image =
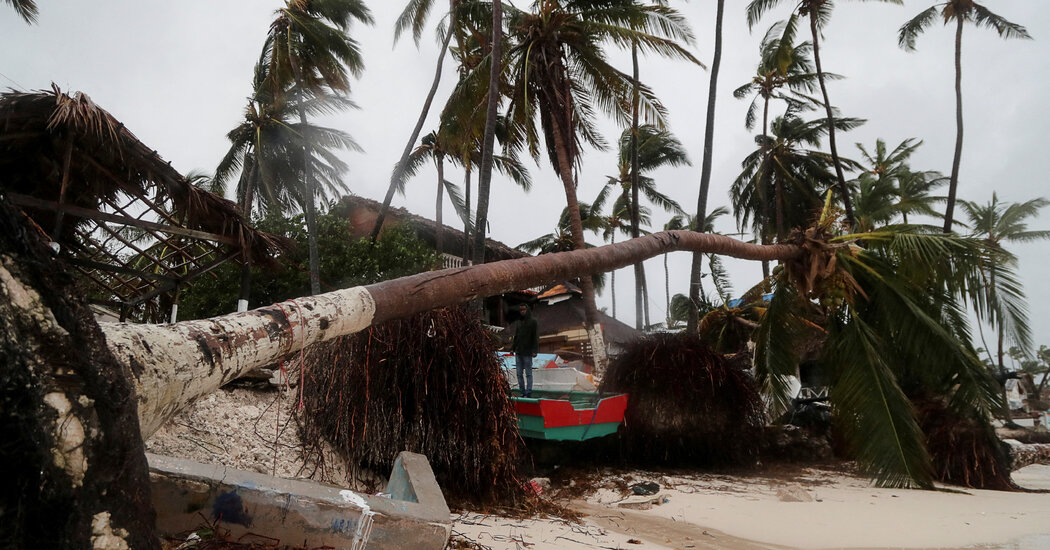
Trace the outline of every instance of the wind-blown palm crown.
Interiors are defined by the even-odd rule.
[[[815,65],[829,127],[828,136],[831,155],[838,183],[838,188],[845,211],[846,222],[851,225],[855,222],[848,188],[840,161],[836,140],[835,128],[832,122],[835,116],[827,91],[826,76],[823,70],[820,55],[820,31],[829,23],[834,3],[830,0],[791,0],[796,2],[794,10],[799,16],[808,17]],[[789,3],[784,0],[751,0],[746,9],[748,25],[752,28],[766,12],[783,3]],[[887,3],[903,5],[903,0],[878,0]]]
[[[758,135],[755,139],[758,149],[746,157],[742,163],[743,170],[731,186],[732,207],[740,229],[750,225],[752,230],[766,243],[773,235],[783,239],[795,228],[809,226],[821,206],[820,195],[835,183],[835,175],[831,172],[833,161],[829,154],[816,150],[828,130],[825,119],[805,121],[790,114],[773,120],[771,136]],[[859,119],[835,118],[835,126],[840,130],[854,129],[865,121]],[[858,166],[853,160],[841,159],[842,163],[852,170]]]
[[[795,233],[791,240],[808,251],[798,259],[789,261],[772,276],[773,295],[755,333],[755,365],[768,394],[785,407],[783,375],[795,375],[806,327],[820,326],[824,333],[820,362],[829,380],[831,401],[839,423],[863,469],[881,485],[932,487],[932,471],[923,435],[916,422],[908,396],[921,392],[942,397],[952,409],[984,419],[998,398],[996,385],[969,346],[970,337],[964,304],[971,297],[972,284],[994,252],[978,239],[919,233],[910,228],[880,229],[859,235],[838,235],[836,217],[829,213],[830,199],[820,220],[814,227]]]
[[[913,171],[907,163],[908,159],[922,143],[914,138],[903,140],[893,151],[888,151],[885,141],[878,139],[874,151],[870,152],[860,143],[855,144],[861,152],[863,170],[857,180],[851,182],[857,194],[855,198],[857,230],[861,232],[883,225],[897,223],[899,216],[904,223],[908,223],[908,214],[917,214],[938,217],[939,213],[933,208],[933,204],[944,199],[929,193],[936,187],[948,181],[937,171]]]
[[[971,23],[978,27],[993,28],[1003,39],[1014,38],[1030,39],[1031,37],[1023,26],[1013,23],[994,13],[973,0],[950,0],[944,3],[935,5],[925,10],[903,25],[899,31],[899,45],[907,51],[915,51],[917,37],[936,21],[939,15],[945,25],[953,21],[956,23],[955,46],[956,140],[944,219],[944,232],[950,232],[952,228],[961,161],[964,130],[963,125],[961,76],[962,70],[961,58],[962,38],[964,23]]]
[[[745,117],[745,127],[750,130],[754,128],[761,99],[762,115],[762,134],[768,134],[769,101],[776,99],[784,101],[794,110],[809,109],[821,104],[818,99],[808,96],[820,89],[811,58],[812,42],[794,43],[797,30],[798,17],[793,15],[789,20],[779,22],[770,27],[760,45],[760,61],[752,80],[733,91],[734,98],[741,99],[754,95]],[[832,73],[824,73],[825,79],[837,79],[842,77]]]
[[[18,15],[27,23],[35,23],[38,12],[38,8],[34,0],[4,0],[4,2],[12,6]]]

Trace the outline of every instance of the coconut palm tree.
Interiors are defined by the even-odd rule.
[[[286,4],[276,11],[264,47],[264,58],[269,59],[268,83],[275,96],[285,93],[294,93],[302,106],[308,93],[318,98],[331,94],[345,94],[349,92],[350,75],[359,76],[363,69],[363,61],[358,44],[347,33],[354,22],[373,24],[372,15],[362,0],[286,0]],[[313,200],[315,181],[309,157],[311,139],[308,135],[301,153],[304,186],[305,212],[308,231],[309,261],[312,294],[320,293],[319,264],[316,235],[316,206]],[[305,107],[299,107],[300,123],[306,128],[307,116]]]
[[[769,107],[771,100],[777,99],[785,102],[795,111],[807,110],[821,103],[809,95],[820,88],[811,58],[812,46],[810,42],[794,43],[797,30],[797,17],[774,24],[767,32],[760,45],[760,60],[755,74],[750,81],[734,90],[733,95],[738,99],[752,98],[745,117],[745,127],[750,130],[754,128],[760,106],[762,114],[762,135],[768,135]],[[833,73],[824,73],[825,79],[838,79],[843,77]]]
[[[515,45],[510,52],[510,70],[515,84],[508,116],[515,128],[514,143],[527,148],[534,158],[538,159],[541,134],[550,161],[562,182],[571,219],[570,228],[578,249],[584,247],[582,223],[578,218],[575,172],[583,142],[600,148],[605,146],[594,125],[595,108],[604,111],[626,126],[629,122],[633,78],[610,65],[601,46],[606,40],[623,45],[637,43],[641,52],[649,51],[695,62],[695,58],[677,42],[691,38],[683,18],[675,11],[663,6],[640,5],[630,0],[616,0],[601,3],[579,0],[545,0],[534,3],[532,14],[511,9],[510,31]],[[604,344],[597,328],[598,319],[593,290],[585,279],[582,285],[589,334],[598,372],[605,368]],[[645,118],[656,124],[663,123],[663,107],[648,88],[639,87],[640,108]]]
[[[1021,203],[1000,202],[994,192],[992,199],[987,205],[968,201],[959,201],[968,219],[972,237],[982,239],[989,248],[998,252],[982,274],[980,307],[976,308],[979,316],[991,323],[997,330],[997,366],[1004,371],[1004,337],[1008,337],[1016,344],[1026,350],[1032,347],[1025,302],[1014,299],[1019,291],[1019,282],[1003,278],[999,272],[1000,264],[1010,267],[1016,266],[1017,258],[1004,249],[1006,243],[1025,243],[1050,239],[1050,230],[1028,230],[1028,220],[1036,216],[1041,209],[1050,203],[1046,198],[1037,198]]]
[[[857,180],[851,182],[857,194],[855,198],[855,213],[858,231],[864,231],[879,226],[897,222],[899,217],[904,223],[908,223],[908,214],[921,214],[935,217],[940,215],[932,206],[942,198],[929,195],[931,190],[947,181],[936,171],[921,172],[913,171],[907,163],[908,159],[922,143],[914,138],[903,140],[893,151],[888,151],[884,140],[878,139],[872,152],[859,143],[855,144],[861,153],[863,170]]]
[[[831,171],[834,160],[827,154],[814,148],[829,131],[825,120],[805,121],[790,114],[773,121],[770,136],[756,136],[755,140],[758,148],[744,159],[742,171],[730,189],[733,211],[741,230],[751,222],[751,228],[762,243],[770,242],[774,236],[779,240],[785,240],[792,229],[808,226],[821,205],[820,195],[835,184],[835,176]],[[840,130],[848,130],[858,126],[864,122],[858,119],[840,118],[835,120],[835,126]],[[858,166],[850,159],[840,159],[840,163],[852,169]]]
[[[316,200],[326,201],[347,189],[341,177],[349,168],[332,149],[359,151],[360,147],[349,135],[339,130],[311,125],[301,116],[295,121],[296,115],[304,113],[311,116],[326,115],[354,106],[350,101],[337,97],[318,98],[303,94],[299,102],[291,105],[286,94],[275,94],[266,85],[268,65],[260,61],[255,70],[254,93],[245,110],[243,121],[226,135],[232,145],[217,167],[212,183],[212,191],[225,196],[229,181],[239,172],[235,195],[245,217],[250,219],[253,209],[263,216],[269,213],[292,213],[300,209],[304,211]],[[242,267],[241,288],[238,311],[247,311],[250,291],[251,258],[245,258]],[[302,164],[289,160],[302,157],[303,150],[310,151],[306,161],[319,184],[306,189],[302,177]]]
[[[822,68],[820,53],[820,31],[830,20],[833,8],[833,0],[797,0],[791,18],[808,17],[815,66],[826,114],[830,152],[847,223],[854,224],[854,217],[848,188],[837,148],[834,119],[834,111],[827,92],[825,73]],[[752,0],[746,8],[749,27],[753,27],[767,11],[785,2],[785,0]],[[886,3],[903,4],[903,0],[878,0]]]
[[[441,78],[444,59],[454,35],[462,50],[464,37],[463,26],[476,11],[479,3],[468,0],[449,0],[449,5],[445,17],[446,21],[438,25],[440,47],[433,80],[418,117],[401,156],[395,166],[371,235],[373,242],[378,236],[395,192],[402,188],[412,148],[421,132],[434,100]],[[395,22],[394,35],[395,44],[404,32],[411,29],[417,48],[427,20],[434,6],[434,0],[410,0]]]
[[[27,23],[31,24],[36,23],[36,18],[38,14],[38,9],[35,0],[3,0],[7,3],[12,6],[18,15]]]
[[[899,28],[899,45],[907,51],[915,51],[917,37],[940,16],[945,25],[954,22],[956,27],[955,38],[955,72],[956,118],[957,133],[944,220],[944,232],[951,232],[962,152],[963,136],[963,124],[961,78],[961,49],[964,24],[968,22],[979,28],[984,27],[992,28],[1004,39],[1015,38],[1030,39],[1031,37],[1023,26],[1013,23],[994,13],[973,0],[950,0],[926,9]]]
[[[431,132],[422,138],[419,145],[412,152],[404,168],[404,174],[406,178],[415,176],[422,165],[429,161],[433,161],[437,170],[437,189],[435,203],[435,221],[437,225],[435,239],[435,249],[439,255],[444,253],[443,240],[444,233],[443,214],[443,195],[447,192],[455,209],[462,219],[469,219],[469,214],[464,211],[465,205],[459,189],[455,184],[445,179],[445,160],[449,155],[443,134],[439,132]]]
[[[932,487],[932,470],[923,435],[915,420],[908,395],[924,393],[940,396],[954,410],[982,420],[998,401],[997,387],[971,347],[964,305],[972,292],[970,283],[979,276],[985,263],[997,254],[978,239],[920,233],[909,227],[883,228],[861,234],[838,234],[838,220],[830,212],[830,194],[820,221],[799,236],[795,242],[815,252],[802,261],[789,260],[771,278],[773,294],[755,332],[755,363],[759,378],[771,397],[784,408],[783,376],[796,374],[799,347],[812,327],[818,326],[824,333],[820,363],[830,381],[830,397],[845,436],[863,469],[881,485]]]
[[[684,211],[677,202],[657,190],[653,178],[641,175],[664,166],[674,166],[691,165],[686,152],[680,141],[668,130],[651,125],[642,125],[635,131],[628,129],[623,132],[619,144],[618,175],[610,176],[593,204],[597,210],[602,210],[611,191],[619,191],[617,202],[622,200],[626,208],[630,222],[629,228],[631,237],[639,237],[642,224],[638,208],[639,197],[643,195],[656,205],[675,215],[683,215]],[[643,299],[648,293],[641,263],[635,266],[636,328],[641,331],[648,323],[648,302]]]

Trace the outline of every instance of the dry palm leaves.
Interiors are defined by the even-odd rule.
[[[492,341],[474,315],[459,307],[437,310],[372,327],[367,330],[312,348],[307,357],[305,395],[307,414],[301,416],[305,442],[325,439],[356,468],[387,473],[399,451],[408,450],[426,455],[447,498],[453,504],[467,500],[475,504],[512,505],[524,495],[518,473],[525,460],[514,414],[508,398],[508,387],[499,366]]]
[[[792,259],[785,261],[783,265],[788,279],[797,289],[801,296],[820,299],[821,305],[834,310],[844,302],[852,304],[856,294],[865,294],[853,276],[839,266],[837,254],[844,251],[851,254],[855,253],[852,245],[832,244],[830,240],[834,234],[836,217],[828,214],[826,206],[826,213],[814,226],[801,230],[795,230],[788,241],[804,249],[804,253]]]
[[[757,455],[763,418],[763,410],[756,382],[743,363],[715,353],[695,335],[683,334],[654,334],[636,342],[612,362],[602,384],[602,392],[625,392],[630,394],[624,425],[620,432],[628,462],[666,466],[702,465],[707,466],[744,465],[752,463]]]
[[[930,454],[936,477],[939,481],[979,489],[1002,490],[1013,490],[1017,488],[1012,482],[1010,476],[1010,456],[987,422],[978,418],[969,418],[950,409],[942,399],[926,397],[913,400],[919,423],[926,437],[926,444]]]

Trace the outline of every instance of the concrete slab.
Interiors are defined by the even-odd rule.
[[[157,514],[157,528],[162,535],[173,535],[197,529],[204,523],[219,519],[234,539],[248,533],[277,538],[284,544],[352,550],[417,548],[443,549],[451,532],[449,510],[425,456],[403,451],[397,458],[385,491],[390,497],[360,494],[334,486],[303,480],[291,480],[170,457],[147,454],[150,467],[153,501]]]

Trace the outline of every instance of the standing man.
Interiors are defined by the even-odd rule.
[[[517,379],[522,397],[531,397],[533,382],[532,368],[533,358],[538,354],[538,323],[532,316],[527,304],[523,303],[518,307],[521,318],[518,322],[514,335],[511,349],[515,354]]]

